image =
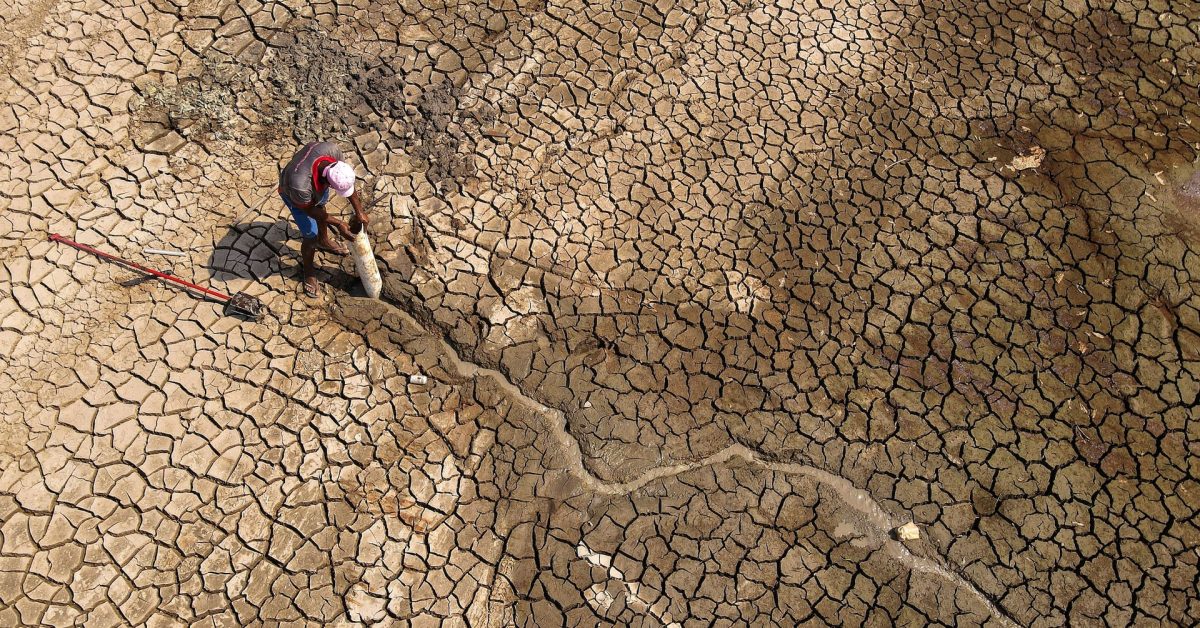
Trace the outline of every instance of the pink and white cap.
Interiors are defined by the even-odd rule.
[[[353,167],[349,164],[343,161],[338,161],[327,169],[325,173],[326,179],[337,194],[343,197],[348,197],[353,196],[356,177]]]

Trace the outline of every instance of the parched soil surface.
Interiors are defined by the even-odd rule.
[[[867,0],[384,2],[181,0],[0,0],[0,192],[0,625],[410,625],[415,626],[1194,625],[1200,622],[1200,292],[1200,55],[1200,2],[1150,0]],[[358,298],[350,261],[321,256],[323,296],[306,300],[298,290],[298,233],[274,191],[279,167],[303,141],[337,140],[362,173],[386,287],[381,301]],[[46,239],[52,231],[228,291],[258,295],[271,312],[258,323],[223,316],[220,307]],[[147,254],[146,247],[184,251],[184,258]],[[912,521],[920,538],[895,533]]]

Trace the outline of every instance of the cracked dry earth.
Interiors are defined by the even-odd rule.
[[[0,0],[0,183],[0,625],[163,625],[664,626],[840,624],[1195,625],[1199,620],[1200,427],[1200,122],[1200,4],[1190,0],[909,0],[373,2],[185,0]],[[376,199],[372,230],[387,284],[382,302],[357,298],[348,261],[319,258],[327,288],[317,301],[297,295],[298,235],[274,194],[277,170],[299,143],[318,138],[340,141]],[[218,307],[45,239],[51,231],[265,301],[271,313],[258,323],[223,317]],[[892,529],[912,520],[922,535],[901,542]],[[144,247],[184,250],[183,259],[146,255]]]

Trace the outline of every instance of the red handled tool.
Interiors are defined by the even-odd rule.
[[[98,256],[103,259],[121,264],[183,287],[225,304],[226,313],[256,320],[261,316],[264,306],[259,299],[243,292],[231,296],[184,280],[154,269],[132,262],[123,259],[116,256],[76,242],[58,234],[51,234],[49,239]]]

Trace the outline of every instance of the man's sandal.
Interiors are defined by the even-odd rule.
[[[314,280],[311,284],[307,281],[302,281],[302,287],[305,294],[311,298],[316,298],[319,294],[319,284]]]

